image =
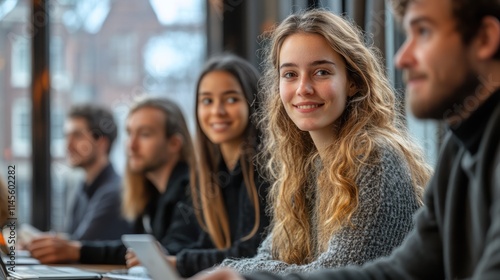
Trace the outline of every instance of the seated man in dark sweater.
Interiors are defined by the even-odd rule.
[[[126,217],[135,222],[133,233],[151,233],[172,255],[184,248],[188,248],[197,241],[201,230],[197,224],[188,194],[189,190],[189,169],[194,161],[191,139],[183,116],[177,105],[165,99],[153,98],[140,101],[132,107],[127,120],[127,167],[124,179],[124,190],[122,210]],[[42,252],[33,246],[29,247],[31,253],[43,263],[76,262],[102,264],[125,264],[126,248],[119,239],[111,241],[92,241],[70,242],[54,237],[53,242],[58,244],[52,247],[50,252]]]
[[[122,234],[131,232],[131,226],[122,216],[120,211],[121,201],[121,179],[115,171],[109,160],[109,155],[113,144],[117,136],[117,128],[112,114],[107,108],[91,104],[80,104],[72,107],[65,122],[65,129],[67,157],[68,162],[72,167],[81,168],[85,171],[85,177],[76,193],[73,203],[69,210],[67,221],[67,232],[70,240],[105,240],[119,238]],[[29,245],[44,251],[51,246],[52,234],[45,234],[34,240]]]
[[[393,0],[397,12],[402,16],[407,38],[396,57],[396,65],[404,70],[410,107],[417,118],[443,119],[449,128],[445,137],[436,169],[424,196],[424,207],[415,215],[416,226],[399,248],[395,249],[391,256],[367,264],[361,267],[349,267],[336,270],[326,270],[312,274],[293,274],[279,276],[268,273],[257,273],[247,276],[246,279],[302,279],[315,280],[338,279],[422,279],[500,279],[500,0]],[[244,279],[231,270],[223,270],[198,279],[207,280]]]
[[[121,190],[120,186],[121,180],[109,161],[109,155],[113,144],[117,136],[117,127],[112,114],[107,108],[90,104],[74,105],[70,110],[65,125],[65,131],[67,146],[68,160],[71,166],[83,168],[85,172],[85,180],[76,194],[73,205],[68,216],[67,231],[71,240],[104,240],[116,238],[130,231],[130,226],[121,215],[120,210],[121,201],[120,196]]]

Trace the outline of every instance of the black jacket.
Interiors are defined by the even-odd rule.
[[[168,250],[170,254],[175,254],[184,248],[188,248],[197,242],[200,232],[191,204],[189,193],[189,169],[187,165],[179,162],[173,170],[165,192],[161,195],[149,181],[148,184],[149,188],[152,193],[152,198],[146,207],[144,213],[135,220],[134,227],[134,233],[151,233]],[[82,242],[82,247],[80,251],[80,263],[86,263],[113,264],[125,264],[125,258],[126,248],[120,240],[113,241],[93,242]]]
[[[184,277],[189,277],[200,271],[221,263],[225,259],[231,257],[251,257],[255,255],[258,247],[265,236],[265,230],[269,224],[269,217],[265,214],[265,209],[267,205],[267,194],[269,185],[262,180],[255,171],[254,177],[255,183],[258,190],[259,198],[260,223],[258,230],[254,236],[247,241],[240,240],[247,235],[253,229],[255,216],[253,205],[249,198],[247,190],[245,185],[241,168],[239,162],[233,171],[229,171],[223,162],[218,173],[221,184],[222,192],[228,216],[231,234],[232,245],[230,248],[222,250],[216,249],[209,236],[206,232],[203,232],[195,248],[187,249],[183,250],[176,255],[177,259],[176,265],[180,275]]]

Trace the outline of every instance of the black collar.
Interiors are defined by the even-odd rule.
[[[189,177],[189,167],[186,163],[182,162],[178,162],[172,171],[169,179],[166,183],[166,189],[164,193],[159,193],[158,189],[154,185],[151,181],[145,178],[146,185],[150,192],[150,199],[145,209],[145,213],[151,214],[155,212],[158,205],[159,201],[167,200],[171,197],[177,197],[177,193],[181,191],[185,191],[185,186],[179,181],[185,180],[187,181]]]
[[[492,114],[495,109],[498,105],[500,101],[500,90],[497,90],[478,108],[466,119],[456,127],[451,129],[453,134],[465,147],[472,155],[476,153],[480,143],[481,137]]]
[[[84,188],[83,188],[88,198],[91,198],[100,186],[110,178],[116,175],[116,173],[114,169],[110,163],[108,163],[108,165],[103,169],[101,171],[93,181],[92,183],[88,185],[84,182]]]
[[[148,187],[152,193],[151,196],[152,198],[157,197],[157,198],[166,194],[168,190],[174,187],[179,184],[178,181],[187,180],[185,179],[189,177],[189,166],[184,162],[178,162],[172,171],[170,175],[169,179],[166,183],[166,191],[162,194],[159,193],[158,190],[151,181],[146,178],[145,179],[148,186]],[[186,186],[181,186],[184,187]]]
[[[178,181],[185,180],[186,176],[189,176],[189,166],[184,162],[178,162],[174,168],[167,183],[167,191],[169,187],[179,184],[178,183]]]

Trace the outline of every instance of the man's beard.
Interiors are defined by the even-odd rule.
[[[437,119],[441,119],[447,122],[451,127],[455,127],[459,125],[473,113],[482,102],[480,100],[480,82],[477,72],[469,71],[465,77],[465,80],[453,90],[450,97],[441,104],[442,105],[439,109],[439,115],[435,116]]]
[[[135,169],[130,168],[130,170],[134,173],[138,173],[138,174],[151,172],[154,171],[155,171],[165,165],[166,161],[167,160],[159,160],[160,159],[151,162],[147,162]]]
[[[74,167],[83,168],[85,169],[86,168],[93,165],[97,160],[97,156],[93,155],[87,158],[82,157],[84,156],[76,155],[76,157],[78,157],[83,158],[76,162],[72,162],[70,158],[70,165]],[[73,157],[75,157],[74,155]]]
[[[477,108],[472,108],[466,104],[468,101],[476,95],[476,89],[478,89],[480,84],[478,74],[469,69],[468,71],[464,76],[463,82],[458,84],[452,88],[451,84],[448,88],[444,84],[430,92],[440,98],[440,99],[428,104],[417,104],[416,106],[410,102],[411,108],[416,117],[422,119],[429,119],[444,120],[450,123],[456,123],[464,120]]]

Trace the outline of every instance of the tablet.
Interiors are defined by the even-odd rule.
[[[129,234],[125,235],[122,235],[122,240],[127,247],[132,249],[141,263],[141,265],[145,267],[153,280],[179,280],[181,279],[176,270],[176,268],[172,268],[165,259],[165,255],[154,237],[148,234]]]

